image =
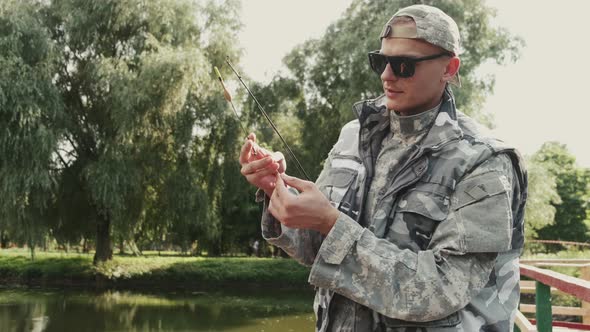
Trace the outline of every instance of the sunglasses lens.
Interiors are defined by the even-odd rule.
[[[394,69],[394,73],[398,76],[403,78],[407,78],[413,76],[415,71],[415,62],[410,61],[406,60],[402,60],[402,61],[397,62]],[[394,67],[392,64],[392,68]]]
[[[395,75],[401,78],[408,78],[414,75],[415,69],[415,63],[408,59],[392,57],[388,57],[382,54],[378,53],[369,53],[369,58],[371,67],[373,71],[379,75],[383,73],[388,63],[389,63]]]
[[[381,54],[375,53],[370,53],[369,56],[370,64],[373,71],[379,75],[381,75],[385,69],[387,64],[387,60],[385,56]]]

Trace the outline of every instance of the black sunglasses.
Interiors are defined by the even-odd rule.
[[[415,72],[416,63],[439,58],[445,56],[452,56],[452,54],[445,52],[428,56],[416,58],[412,57],[394,56],[387,56],[376,51],[368,53],[371,68],[380,76],[384,71],[388,63],[389,63],[395,75],[401,78],[408,78],[413,76]]]

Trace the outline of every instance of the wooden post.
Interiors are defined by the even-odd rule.
[[[590,302],[582,301],[582,308],[586,310],[586,312],[582,318],[582,322],[586,325],[590,325]],[[581,275],[581,279],[585,280],[590,281],[590,264],[586,264],[586,265],[580,268]]]
[[[536,308],[536,319],[537,331],[542,332],[552,332],[552,314],[550,286],[544,284],[536,280],[536,294],[535,298]]]

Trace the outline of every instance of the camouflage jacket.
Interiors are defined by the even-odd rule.
[[[477,124],[468,117],[456,111],[451,89],[445,91],[440,111],[427,135],[415,146],[411,156],[397,174],[391,178],[384,194],[380,196],[370,224],[364,227],[357,221],[362,220],[364,197],[372,179],[378,146],[386,132],[380,124],[386,111],[378,99],[359,102],[353,108],[358,118],[343,127],[338,141],[330,152],[316,184],[341,212],[336,224],[325,238],[315,231],[287,228],[276,221],[266,210],[266,199],[262,220],[262,234],[267,241],[280,247],[302,264],[311,266],[309,281],[317,289],[314,307],[317,317],[317,331],[326,331],[330,323],[329,306],[335,292],[371,310],[371,323],[357,326],[370,326],[373,331],[409,332],[492,331],[511,331],[519,299],[519,278],[518,259],[524,243],[524,209],[527,181],[525,169],[518,153],[512,148],[481,133]]]

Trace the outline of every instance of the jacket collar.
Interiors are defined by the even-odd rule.
[[[432,126],[422,141],[418,144],[425,149],[434,149],[450,141],[463,137],[463,132],[459,126],[457,118],[457,114],[454,97],[451,88],[447,85],[444,91],[440,110]],[[377,98],[356,103],[353,107],[353,111],[359,120],[360,126],[365,138],[373,137],[377,133],[381,133],[389,127],[389,114],[384,102],[386,96],[382,95]]]

